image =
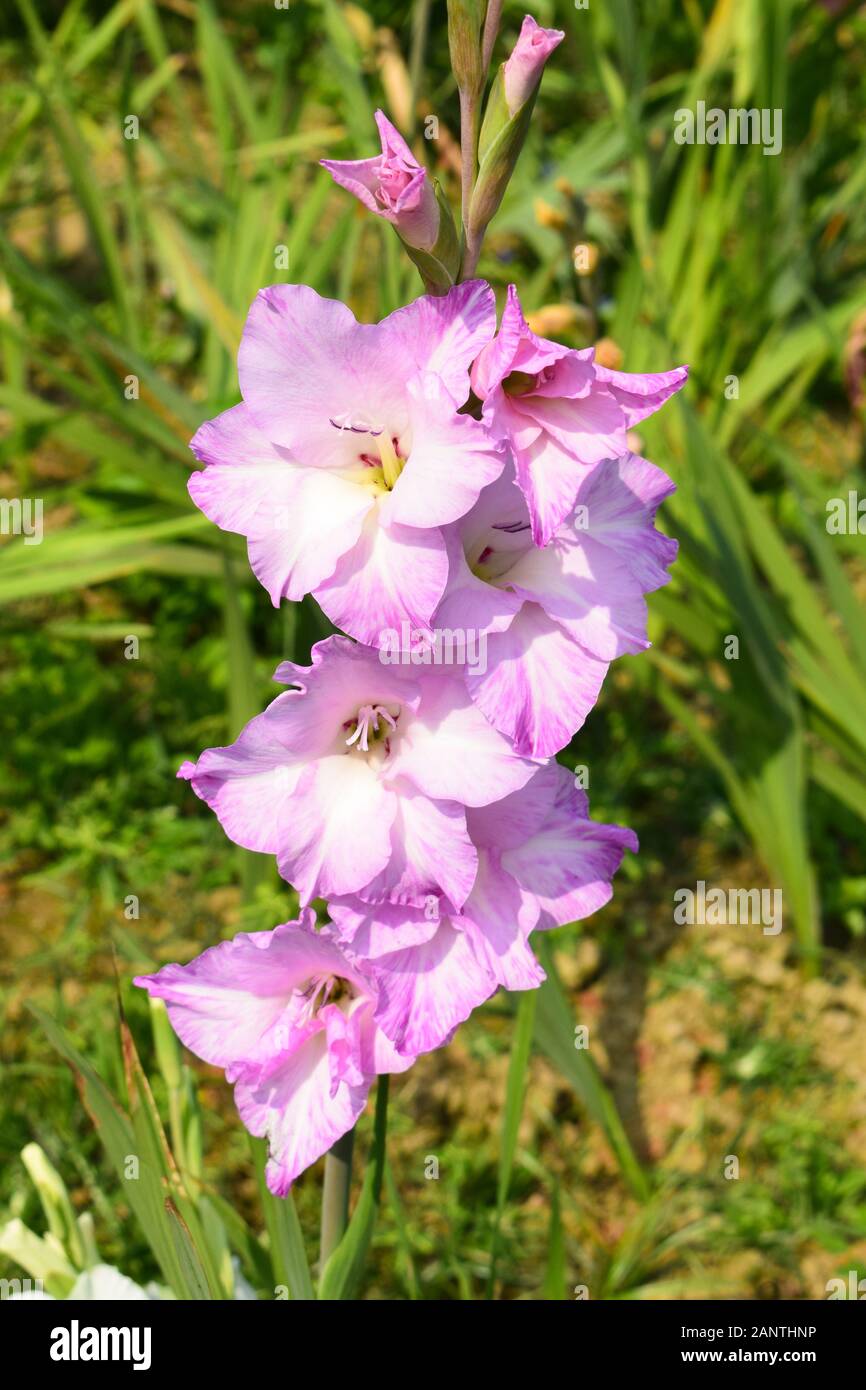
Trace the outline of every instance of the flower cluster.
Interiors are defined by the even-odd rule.
[[[533,989],[545,978],[528,941],[531,933],[585,917],[606,902],[625,849],[638,849],[632,831],[590,820],[586,796],[555,758],[590,712],[612,660],[647,646],[645,594],[664,583],[677,546],[654,528],[655,509],[673,487],[664,473],[631,451],[628,431],[683,385],[685,369],[641,376],[618,372],[530,331],[512,285],[499,324],[492,288],[477,278],[418,299],[376,324],[359,324],[346,306],[293,283],[264,288],[251,306],[237,359],[242,402],[201,427],[191,445],[203,468],[190,477],[191,498],[218,527],[246,536],[252,569],[275,605],[311,594],[341,632],[314,646],[309,667],[283,662],[274,678],[287,688],[226,747],[212,748],[179,770],[235,843],[272,856],[300,897],[300,918],[265,932],[241,935],[136,982],[165,1001],[175,1030],[194,1053],[226,1071],[246,1127],[269,1140],[268,1184],[278,1194],[355,1123],[375,1076],[408,1068],[417,1056],[440,1046],[498,988]],[[432,246],[438,237],[437,202],[406,145],[382,116],[382,157],[329,167],[341,183],[418,244]],[[483,641],[485,661],[469,663],[440,640],[447,631]],[[504,75],[508,91],[529,79],[519,66]],[[326,899],[328,922],[319,927],[309,904]],[[529,54],[551,48],[528,35]]]

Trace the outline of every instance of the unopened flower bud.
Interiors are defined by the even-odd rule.
[[[535,99],[546,59],[564,36],[562,31],[541,29],[530,16],[526,16],[515,48],[508,60],[501,65],[490,90],[479,139],[479,171],[470,207],[468,224],[476,239],[482,235],[499,206],[525,140]]]
[[[459,247],[451,211],[438,185],[417,161],[405,140],[380,110],[375,115],[382,146],[381,154],[370,159],[355,161],[321,161],[339,184],[357,197],[368,209],[392,224],[421,275],[429,292],[442,294],[456,282],[459,266]]]
[[[322,160],[322,164],[332,175],[336,182],[353,194],[370,210],[393,224],[407,245],[429,251],[435,246],[439,233],[440,210],[433,184],[425,168],[418,163],[404,139],[380,110],[375,115],[382,146],[381,154],[368,159],[353,161]]]
[[[481,50],[481,28],[484,16],[484,6],[480,0],[448,0],[448,29],[451,64],[459,91],[474,93],[480,91],[484,80]]]
[[[550,54],[564,38],[564,31],[543,28],[528,14],[524,19],[519,37],[514,49],[504,65],[504,91],[509,113],[512,117],[535,93],[540,83],[545,63]]]

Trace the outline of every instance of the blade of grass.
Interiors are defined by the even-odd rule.
[[[538,991],[528,990],[518,994],[515,1022],[506,1086],[499,1156],[497,1184],[497,1198],[491,1238],[489,1271],[485,1296],[490,1299],[494,1296],[501,1224],[508,1196],[525,1096],[529,1061],[534,1033]]]
[[[565,1296],[565,1281],[566,1277],[564,1231],[562,1222],[559,1183],[555,1182],[551,1191],[550,1208],[550,1221],[548,1231],[548,1247],[544,1281],[541,1296],[547,1301],[562,1301]]]
[[[265,1227],[268,1233],[270,1255],[275,1283],[275,1289],[281,1286],[287,1288],[293,1301],[310,1301],[316,1297],[307,1260],[302,1233],[293,1201],[290,1194],[283,1198],[275,1197],[268,1188],[264,1177],[267,1158],[267,1144],[263,1141],[250,1138],[250,1144],[253,1155]]]
[[[600,1126],[608,1141],[624,1178],[634,1194],[642,1201],[648,1198],[650,1191],[648,1179],[637,1159],[627,1136],[613,1098],[603,1081],[593,1060],[585,1049],[575,1049],[575,1024],[555,968],[552,948],[544,933],[537,933],[533,943],[548,978],[537,992],[536,1039],[540,1047],[571,1084],[593,1120]]]

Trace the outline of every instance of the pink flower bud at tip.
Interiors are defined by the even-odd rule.
[[[514,49],[504,65],[504,90],[509,113],[512,117],[534,93],[540,82],[545,64],[551,53],[564,38],[564,31],[543,28],[528,14],[524,19],[519,37]]]

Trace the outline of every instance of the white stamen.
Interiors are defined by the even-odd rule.
[[[393,731],[397,727],[396,720],[383,705],[363,705],[358,711],[355,731],[345,741],[347,746],[351,746],[357,742],[360,751],[369,752],[368,737],[371,727],[374,734],[379,733],[379,720],[381,719],[388,723]]]

